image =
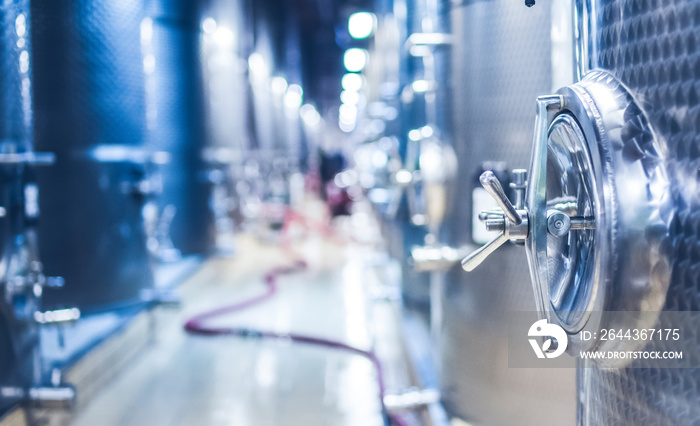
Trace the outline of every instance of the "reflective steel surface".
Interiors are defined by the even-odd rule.
[[[669,173],[673,211],[669,238],[666,245],[672,256],[671,279],[665,295],[664,310],[700,310],[700,284],[694,252],[698,238],[699,206],[697,186],[699,116],[700,106],[696,85],[700,79],[698,33],[700,26],[700,4],[694,1],[646,2],[619,0],[593,1],[594,16],[597,26],[593,39],[593,56],[594,66],[608,70],[618,78],[641,103],[641,109],[661,141],[665,165]],[[579,370],[579,381],[582,398],[578,417],[582,424],[684,424],[700,417],[700,406],[697,402],[700,394],[700,370],[646,369],[630,369],[608,370],[588,368]],[[636,151],[635,139],[624,137],[625,145]]]
[[[508,169],[527,168],[533,136],[533,100],[552,91],[551,2],[543,2],[529,10],[519,2],[469,2],[453,3],[450,13],[453,32],[451,87],[454,99],[454,144],[459,163],[457,200],[445,223],[450,244],[455,247],[471,242],[472,191],[478,183],[476,179],[485,161],[506,161]],[[511,311],[536,310],[524,250],[507,245],[469,274],[457,267],[449,272],[443,297],[444,313],[440,348],[441,396],[448,412],[466,420],[486,424],[540,424],[543,412],[560,419],[560,424],[573,424],[575,407],[574,371],[511,369],[507,368],[506,314]]]
[[[589,173],[591,168],[585,145],[585,139],[576,119],[564,112],[550,126],[548,142],[548,153],[547,176],[552,178],[547,180],[547,208],[565,212],[566,216],[593,216],[592,178]],[[568,231],[562,236],[547,235],[547,253],[549,260],[549,302],[555,312],[562,312],[560,319],[568,311],[580,312],[586,310],[590,297],[591,287],[584,288],[580,282],[589,282],[595,279],[592,274],[595,252],[594,232],[590,230]],[[562,323],[568,326],[574,325],[571,319],[562,319]]]

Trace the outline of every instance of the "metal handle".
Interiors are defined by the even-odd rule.
[[[416,272],[437,271],[447,271],[462,260],[463,257],[473,250],[473,247],[468,246],[456,248],[448,246],[421,246],[412,248],[410,260]]]
[[[548,224],[546,197],[546,180],[548,148],[549,109],[559,110],[564,107],[563,97],[559,95],[549,95],[537,97],[537,114],[535,128],[526,202],[530,226],[528,237],[526,241],[526,252],[530,270],[537,308],[540,313],[545,312],[549,297],[548,278],[547,240]]]
[[[510,239],[505,235],[505,232],[501,232],[498,236],[486,244],[463,259],[461,262],[462,267],[465,271],[470,272],[474,270],[478,266],[491,254]]]
[[[480,177],[480,182],[486,190],[497,202],[501,208],[482,212],[479,216],[489,231],[500,231],[499,235],[491,241],[462,260],[462,268],[466,271],[472,271],[479,265],[492,253],[507,241],[523,241],[527,235],[528,226],[527,211],[523,209],[518,210],[510,201],[498,179],[492,171],[485,171]],[[525,195],[521,193],[524,189],[524,184],[517,187],[517,199],[522,199]],[[522,180],[524,181],[525,177],[524,173],[520,173]]]
[[[503,189],[503,188],[498,179],[492,171],[485,171],[480,177],[480,182],[485,189],[495,200],[501,208],[508,219],[515,224],[519,226],[522,222],[522,219],[508,198]]]

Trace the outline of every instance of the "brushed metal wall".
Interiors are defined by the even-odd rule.
[[[548,94],[553,88],[550,2],[539,2],[537,8],[527,9],[521,2],[491,1],[453,3],[451,18],[454,43],[452,47],[452,91],[454,98],[454,145],[458,156],[459,166],[457,197],[446,227],[453,246],[471,243],[472,191],[482,162],[492,160],[506,161],[508,168],[528,168],[534,125],[535,100],[538,95]],[[443,297],[444,315],[440,346],[441,392],[446,409],[452,414],[478,424],[501,425],[540,425],[544,416],[557,419],[557,424],[573,424],[575,419],[575,370],[508,369],[506,317],[509,311],[535,310],[528,266],[522,248],[505,245],[470,274],[456,267],[449,272]]]
[[[620,0],[591,1],[594,12],[594,28],[591,50],[592,66],[609,70],[628,87],[640,104],[667,153],[666,161],[675,208],[675,215],[670,232],[673,249],[672,275],[664,309],[670,311],[700,311],[700,266],[698,255],[700,236],[700,193],[698,169],[700,160],[700,2],[688,0],[652,1]],[[579,422],[584,425],[642,425],[696,424],[700,418],[700,369],[632,369],[604,370],[586,365],[578,370],[581,399],[579,407]],[[684,337],[696,336],[686,350],[700,351],[696,330],[700,329],[700,323],[683,329]]]

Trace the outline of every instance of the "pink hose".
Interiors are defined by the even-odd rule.
[[[207,320],[217,317],[236,313],[261,303],[272,297],[277,291],[277,279],[280,275],[287,274],[307,269],[307,263],[298,259],[290,266],[274,268],[265,275],[266,290],[263,294],[246,300],[209,311],[195,316],[186,321],[184,328],[188,333],[206,336],[232,336],[267,339],[278,339],[328,348],[341,350],[361,356],[371,361],[376,370],[380,401],[383,413],[387,414],[391,423],[397,426],[407,426],[405,420],[399,416],[389,414],[384,406],[385,386],[381,364],[374,352],[361,349],[342,342],[318,337],[293,333],[279,333],[242,327],[209,327],[202,324]]]

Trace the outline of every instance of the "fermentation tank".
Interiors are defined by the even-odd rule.
[[[698,189],[698,171],[700,151],[700,41],[700,3],[691,0],[657,1],[605,0],[586,2],[585,12],[591,19],[586,23],[590,36],[586,48],[590,62],[580,64],[584,70],[597,68],[610,71],[630,92],[639,104],[664,152],[663,164],[668,172],[672,210],[668,239],[670,250],[670,280],[663,305],[663,311],[700,311],[700,277],[698,273],[697,244],[700,237],[700,201]],[[579,367],[580,423],[586,425],[609,424],[685,424],[700,417],[700,369],[647,368],[601,369],[589,362]],[[698,356],[698,337],[690,329],[699,329],[696,319],[681,331],[690,334],[686,356]]]
[[[473,193],[479,183],[476,178],[487,162],[505,161],[507,169],[526,168],[530,157],[533,122],[533,101],[537,96],[550,92],[557,76],[552,66],[556,53],[552,25],[558,20],[550,2],[542,2],[536,8],[526,9],[522,3],[506,1],[464,1],[452,3],[450,12],[452,29],[452,82],[454,129],[454,146],[459,160],[457,195],[445,225],[447,241],[454,248],[476,244],[472,229]],[[571,370],[508,368],[507,318],[511,311],[535,311],[525,254],[516,247],[504,247],[495,259],[489,259],[469,275],[457,267],[449,271],[443,296],[443,321],[440,345],[441,396],[447,411],[460,418],[480,424],[513,424],[530,425],[541,424],[543,416],[559,419],[556,424],[573,424],[575,416],[575,371]],[[558,57],[557,65],[572,69],[572,56]]]
[[[448,31],[449,26],[443,16],[439,14],[436,7],[429,7],[433,2],[418,0],[399,0],[394,3],[394,14],[405,29],[401,32],[400,49],[399,85],[400,111],[399,118],[400,128],[398,138],[399,142],[399,153],[406,168],[410,169],[411,158],[409,145],[416,142],[411,140],[409,135],[427,125],[437,126],[436,120],[428,120],[427,97],[439,100],[438,104],[442,106],[447,103],[444,67],[440,69],[440,78],[432,77],[433,83],[439,82],[441,96],[438,98],[436,93],[418,93],[412,89],[414,81],[425,81],[425,65],[422,57],[412,55],[408,46],[408,41],[412,34],[417,34]],[[430,278],[428,274],[415,271],[413,266],[404,261],[409,258],[414,247],[425,245],[428,232],[424,222],[424,217],[416,214],[412,207],[410,188],[404,194],[396,219],[399,220],[401,249],[396,255],[402,260],[402,294],[405,304],[410,307],[428,311],[430,303]],[[438,55],[438,63],[443,66],[445,62],[444,52]]]
[[[209,145],[205,152],[205,158],[212,167],[211,177],[214,184],[212,202],[218,232],[226,233],[231,231],[234,223],[234,215],[240,212],[243,197],[247,188],[244,179],[243,166],[244,160],[248,154],[251,141],[251,126],[248,108],[250,104],[250,89],[248,82],[247,52],[250,48],[251,40],[249,34],[251,30],[250,16],[251,12],[250,1],[239,0],[227,2],[211,2],[204,8],[202,24],[202,64],[208,115]],[[240,184],[240,191],[235,187]],[[236,197],[238,191],[241,196]]]
[[[561,331],[556,344],[578,359],[578,423],[586,425],[691,424],[700,417],[698,386],[700,373],[696,363],[700,354],[697,339],[699,298],[696,253],[698,233],[697,162],[700,101],[696,93],[700,76],[697,36],[700,20],[700,5],[694,1],[656,2],[613,0],[576,3],[577,44],[575,49],[579,81],[537,98],[537,115],[526,197],[514,205],[509,202],[492,173],[482,174],[481,183],[499,202],[500,210],[485,213],[486,222],[501,233],[497,239],[463,261],[464,270],[476,271],[494,261],[506,266],[510,259],[487,256],[508,239],[525,245],[539,317]],[[642,330],[658,332],[658,338],[633,337]],[[600,353],[608,356],[584,359],[583,351]],[[662,338],[660,330],[676,331],[677,336]],[[619,337],[610,339],[604,331],[617,330]]]
[[[144,57],[143,70],[145,71],[147,136],[145,145],[150,152],[165,154],[162,162],[155,165],[155,172],[160,178],[160,193],[154,194],[152,206],[156,206],[156,211],[147,210],[155,224],[150,225],[165,234],[148,241],[160,247],[152,247],[161,258],[170,259],[178,255],[168,251],[174,249],[183,254],[205,254],[213,250],[215,234],[213,212],[210,206],[212,184],[210,171],[213,167],[204,161],[209,141],[207,129],[207,113],[202,62],[202,7],[198,2],[150,0],[147,15],[141,26],[141,41]]]
[[[294,177],[302,168],[302,161],[307,148],[303,144],[299,113],[305,96],[301,83],[301,65],[300,28],[293,18],[293,9],[288,2],[275,2],[273,6],[254,1],[251,13],[254,18],[252,28],[254,42],[248,59],[248,74],[252,97],[251,116],[252,127],[250,149],[245,169],[251,171],[248,182],[259,199],[258,211],[251,215],[258,219],[264,219],[265,226],[280,230],[284,221],[284,212],[293,199],[297,199],[298,192],[293,193],[293,181],[300,181]]]
[[[46,275],[64,277],[65,288],[44,290],[43,304],[47,309],[78,307],[88,312],[140,301],[141,291],[153,285],[142,217],[143,202],[148,195],[144,187],[149,156],[144,150],[145,126],[145,84],[140,43],[141,22],[146,17],[143,2],[134,0],[38,1],[31,2],[31,17],[35,134],[35,150],[55,153],[55,165],[38,171],[39,205],[42,215],[38,230],[38,241]]]

